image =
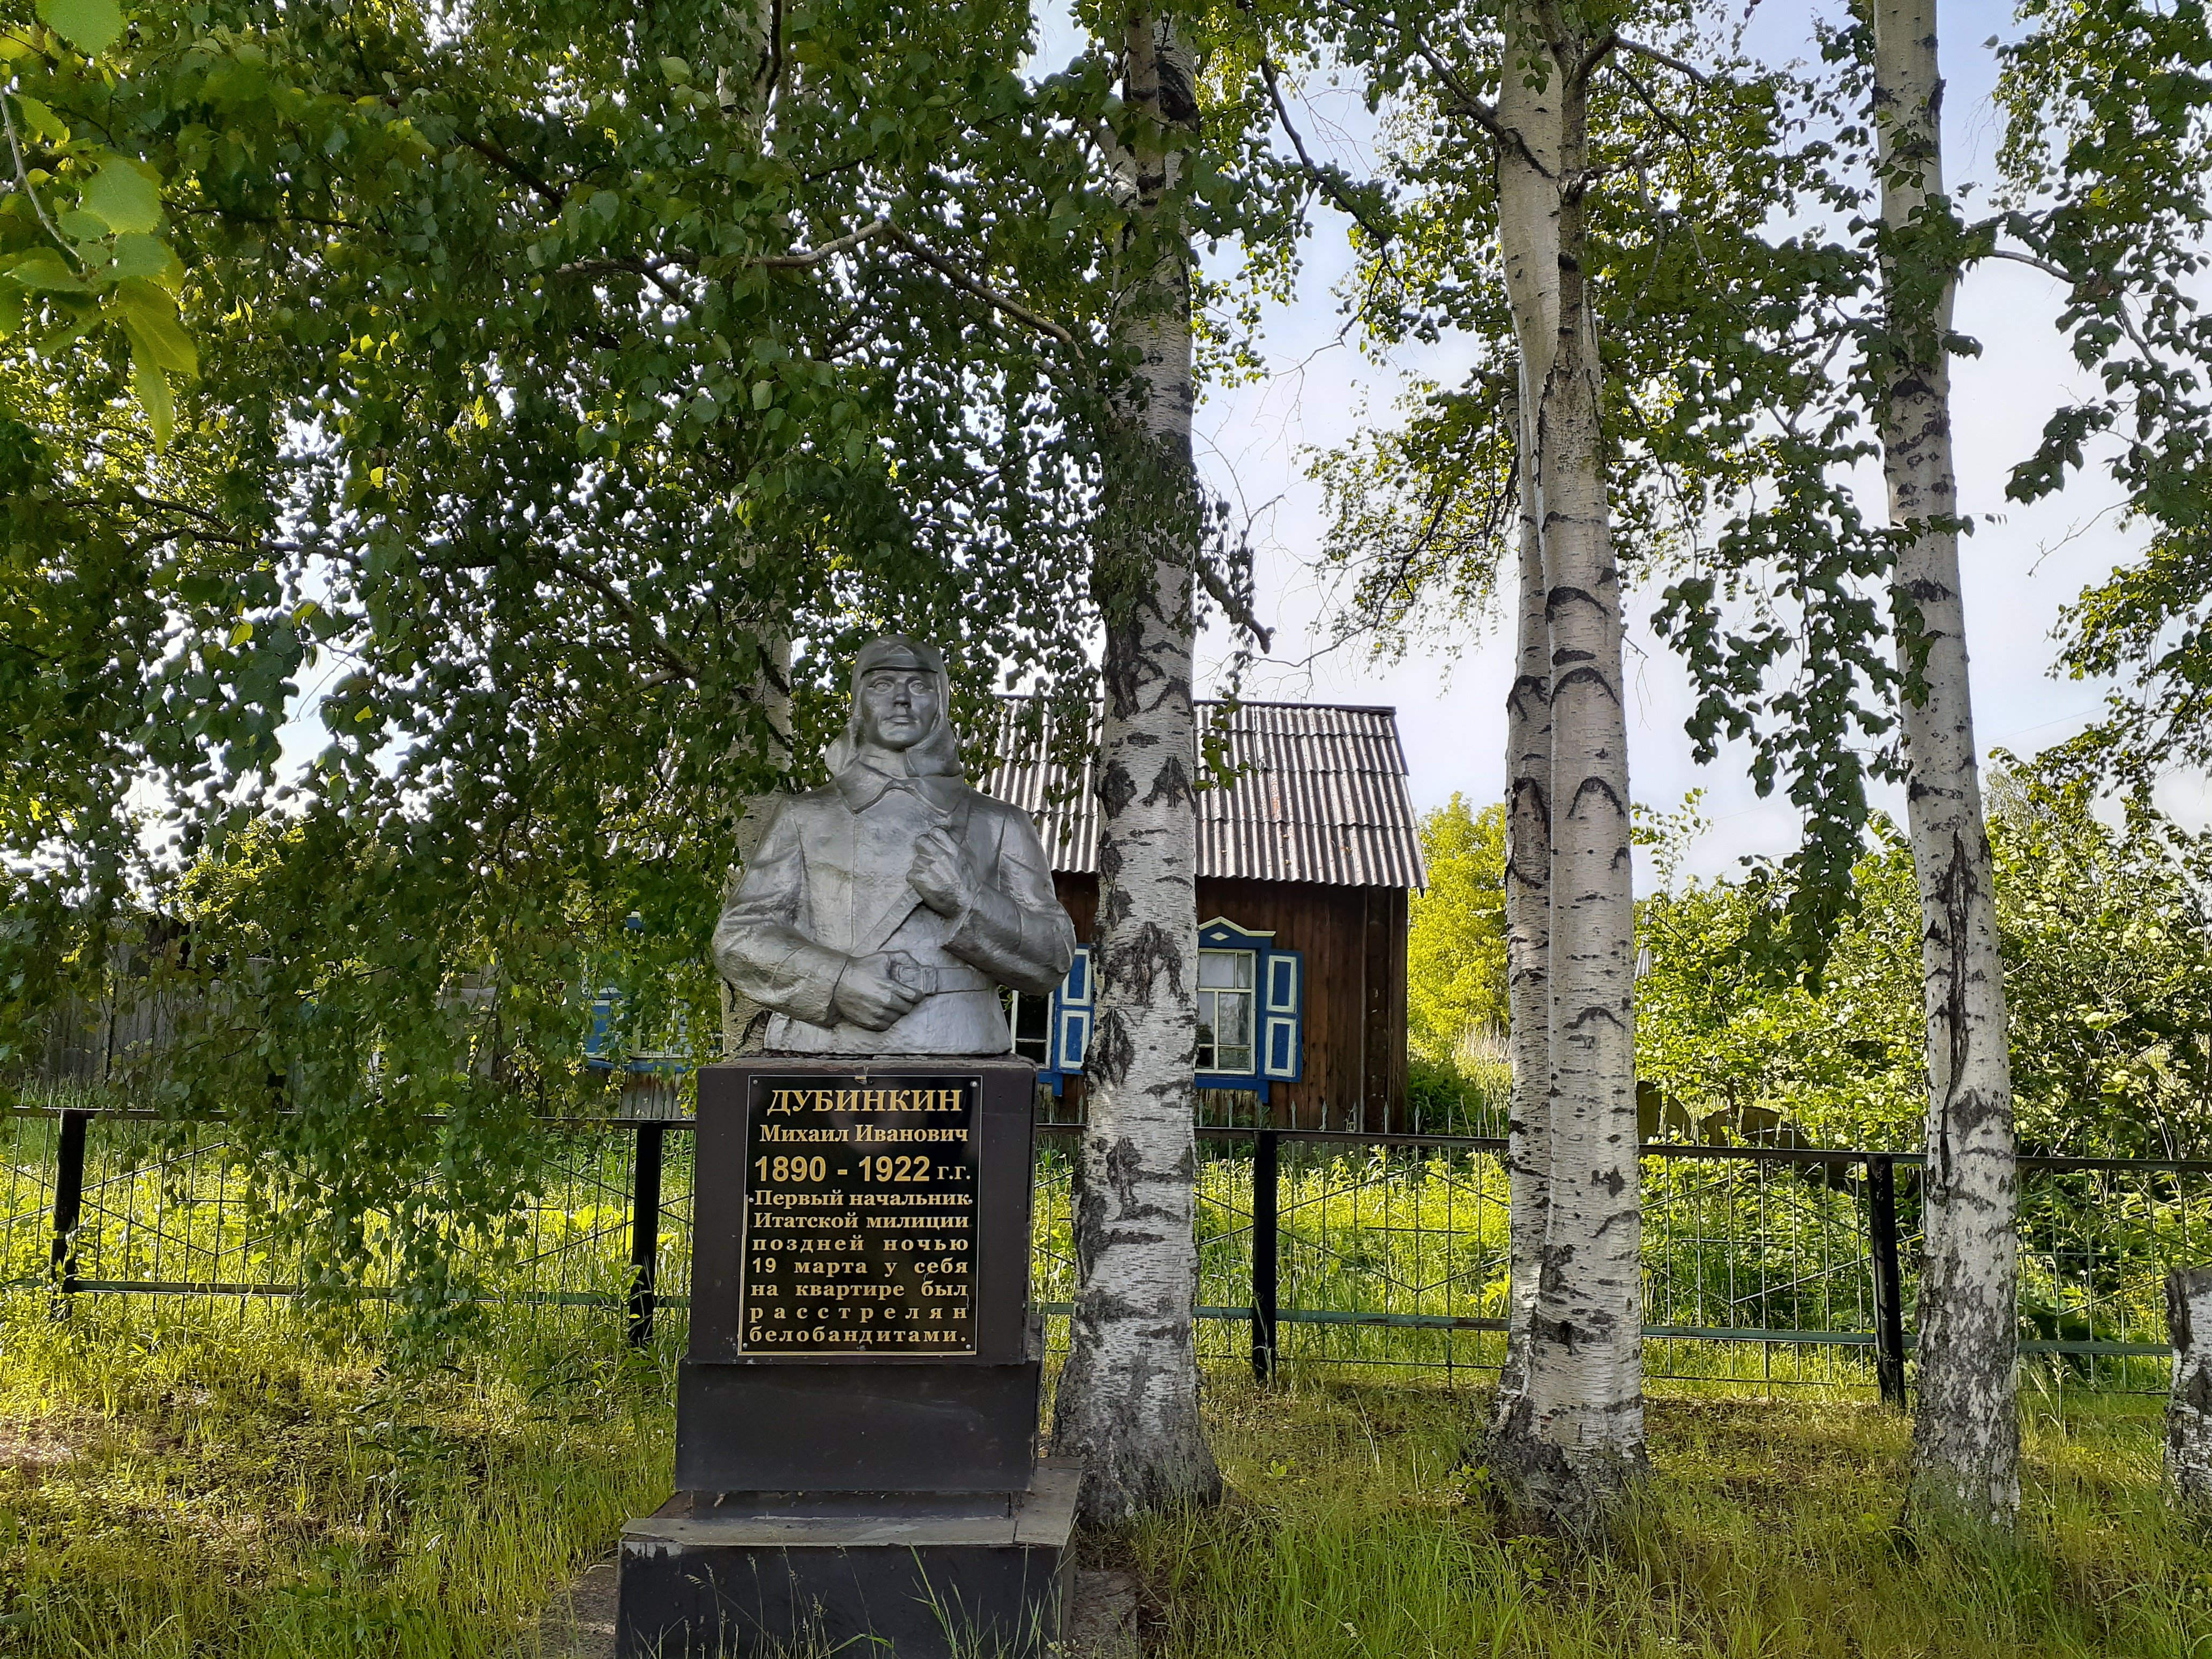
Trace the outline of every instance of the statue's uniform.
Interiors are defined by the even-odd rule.
[[[715,963],[734,987],[774,1012],[763,1044],[770,1051],[855,1055],[1005,1053],[1012,1043],[997,986],[1042,995],[1065,976],[1075,950],[1072,922],[1056,898],[1043,846],[1026,814],[970,788],[957,775],[892,774],[862,757],[848,763],[831,784],[782,801],[722,915],[713,941]],[[846,1021],[836,999],[840,978],[852,960],[880,952],[903,956],[893,973],[910,990],[931,994],[890,1028],[878,1032]],[[945,829],[963,849],[976,879],[974,902],[958,916],[947,918],[925,904],[906,879],[917,840],[932,828]]]

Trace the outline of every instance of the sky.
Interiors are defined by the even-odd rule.
[[[1494,620],[1464,624],[1455,660],[1434,652],[1379,662],[1355,647],[1326,650],[1329,584],[1316,565],[1324,520],[1321,489],[1304,476],[1313,455],[1347,441],[1364,418],[1387,419],[1403,376],[1423,372],[1449,383],[1458,375],[1450,343],[1378,365],[1344,335],[1334,290],[1351,265],[1342,218],[1321,215],[1295,302],[1269,307],[1259,342],[1268,372],[1253,385],[1206,390],[1197,419],[1200,465],[1210,483],[1246,514],[1257,559],[1262,617],[1278,629],[1270,657],[1246,672],[1245,697],[1395,706],[1417,807],[1439,805],[1457,791],[1480,805],[1500,795],[1504,773],[1503,699],[1510,678],[1510,643]],[[2027,266],[1994,262],[1969,273],[1958,298],[1958,327],[1984,343],[1980,357],[1954,361],[1954,425],[1962,510],[1978,522],[1961,554],[1978,745],[2027,755],[2078,732],[2101,710],[2103,685],[2054,677],[2054,627],[2062,606],[2137,549],[2139,537],[2116,526],[2117,490],[2094,469],[2058,495],[2025,510],[2002,498],[2008,470],[2033,450],[2046,416],[2084,380],[2054,328],[2060,285]],[[1682,724],[1693,702],[1682,672],[1645,623],[1656,596],[1632,591],[1628,663],[1631,776],[1637,799],[1665,812],[1698,788],[1710,828],[1688,846],[1680,869],[1687,876],[1729,875],[1749,855],[1784,856],[1796,846],[1797,817],[1786,801],[1759,799],[1749,781],[1747,750],[1727,750],[1711,766],[1694,765]],[[1966,0],[1942,7],[1946,168],[1954,185],[1990,178],[2001,131],[1991,98],[1996,64],[1984,41],[2010,31],[2010,5]],[[1314,88],[1300,117],[1308,143],[1358,168],[1370,122],[1353,95]],[[1771,3],[1753,15],[1751,48],[1772,61],[1810,56],[1809,8]],[[2212,819],[2212,792],[2200,776],[2166,780],[2160,804],[2192,828]],[[1218,687],[1229,643],[1217,633],[1201,652],[1201,685]],[[1877,468],[1861,476],[1862,500],[1878,520],[1883,497]],[[1902,791],[1891,787],[1877,804],[1902,817]],[[1048,35],[1042,58],[1073,39],[1064,29]]]

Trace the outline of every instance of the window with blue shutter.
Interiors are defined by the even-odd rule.
[[[1052,1069],[1054,996],[1008,992],[1008,1013],[1014,1054],[1034,1061],[1042,1072]]]
[[[587,1070],[611,1071],[617,1066],[610,1051],[618,1048],[620,1034],[617,1028],[621,1017],[623,997],[619,988],[609,986],[589,1000],[591,1024],[583,1046]]]
[[[1064,1076],[1081,1073],[1091,1032],[1094,1000],[1091,951],[1088,946],[1078,947],[1069,970],[1057,995],[1055,1068]]]
[[[590,998],[587,1006],[591,1021],[582,1046],[586,1068],[590,1071],[677,1075],[691,1068],[683,1053],[648,1050],[637,1045],[637,1033],[629,1029],[634,1017],[625,993],[619,986],[609,985]],[[684,1037],[680,1029],[675,1032],[663,1031],[662,1041],[673,1042],[680,1048]]]
[[[1249,1091],[1265,1104],[1272,1081],[1294,1082],[1303,1075],[1303,954],[1276,947],[1273,930],[1250,930],[1218,916],[1200,926],[1198,1000],[1200,1029],[1197,1087]]]
[[[1302,1038],[1304,984],[1303,954],[1296,951],[1271,950],[1265,958],[1264,994],[1262,998],[1262,1071],[1269,1080],[1291,1082],[1302,1078]]]
[[[1273,932],[1245,929],[1217,917],[1200,927],[1199,962],[1197,1087],[1253,1091],[1265,1103],[1272,1082],[1295,1082],[1303,1077],[1304,961],[1302,953],[1275,947]],[[1015,995],[1009,1008],[1017,1052],[1038,1061],[1041,1077],[1059,1095],[1067,1078],[1082,1074],[1096,1006],[1091,949],[1079,946],[1068,974],[1048,1000]]]
[[[1079,945],[1063,982],[1046,998],[1014,994],[1009,1014],[1013,1026],[1016,1052],[1038,1062],[1040,1077],[1059,1095],[1067,1076],[1080,1074],[1091,1030],[1093,996],[1090,948]]]

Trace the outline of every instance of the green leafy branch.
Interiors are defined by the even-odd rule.
[[[15,195],[27,206],[43,238],[14,247],[15,228],[0,221],[0,338],[14,335],[38,312],[48,324],[33,349],[50,358],[104,325],[119,333],[128,348],[133,391],[161,447],[174,432],[174,406],[169,376],[198,377],[198,348],[180,321],[175,295],[185,270],[173,248],[162,237],[161,176],[153,167],[116,153],[94,139],[81,137],[46,104],[12,85],[0,88],[0,126],[4,126]],[[55,58],[63,45],[94,60],[111,52],[124,35],[124,19],[113,0],[41,0],[40,12],[52,33],[46,41],[0,35],[0,58]],[[50,209],[39,192],[42,185],[58,197],[74,188],[75,201]],[[26,141],[42,147],[49,164],[33,167]]]

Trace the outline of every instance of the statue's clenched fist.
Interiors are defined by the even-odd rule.
[[[957,917],[974,903],[977,890],[977,880],[963,848],[950,832],[939,827],[927,831],[916,840],[915,855],[907,877],[909,884],[932,910],[947,917]]]
[[[908,987],[896,975],[896,968],[904,959],[902,953],[878,953],[850,960],[839,977],[835,992],[836,1008],[843,1019],[872,1031],[884,1031],[915,1007],[922,1000],[923,991]]]

